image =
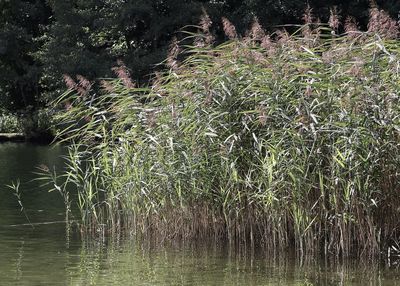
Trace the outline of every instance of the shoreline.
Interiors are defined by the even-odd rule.
[[[0,133],[0,143],[12,142],[13,143],[21,143],[25,142],[34,143],[45,144],[49,144],[54,141],[54,137],[52,136],[35,136],[29,137],[22,133]]]
[[[23,133],[0,133],[0,142],[22,142],[26,141],[26,139]]]

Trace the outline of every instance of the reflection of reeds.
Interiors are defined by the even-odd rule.
[[[353,20],[346,20],[346,34],[332,37],[328,26],[306,25],[293,36],[284,31],[268,36],[260,32],[261,27],[256,22],[250,35],[253,39],[240,40],[230,21],[223,19],[225,33],[232,40],[215,47],[196,45],[178,53],[177,41],[172,45],[169,61],[171,70],[158,74],[153,87],[137,88],[119,84],[119,80],[104,80],[101,96],[80,97],[76,91],[69,89],[56,103],[70,103],[70,108],[60,116],[63,121],[69,124],[59,137],[79,144],[70,146],[69,167],[65,174],[66,184],[73,184],[78,190],[83,230],[95,234],[118,233],[124,229],[136,234],[157,233],[164,238],[179,238],[183,240],[212,237],[229,240],[233,243],[262,244],[270,248],[294,247],[302,253],[332,253],[346,256],[355,251],[366,254],[376,254],[385,247],[386,241],[398,237],[399,171],[400,167],[399,124],[399,54],[398,41],[372,32],[356,32]],[[176,58],[185,58],[178,66]]]
[[[147,241],[143,243],[138,243],[116,240],[105,245],[91,241],[85,241],[79,254],[79,266],[70,269],[69,274],[74,285],[101,284],[115,283],[120,284],[141,284],[145,281],[152,284],[161,285],[189,284],[194,285],[254,285],[369,285],[381,285],[388,282],[392,273],[388,272],[376,261],[347,261],[313,259],[301,261],[295,259],[290,255],[268,255],[259,252],[255,253],[242,252],[238,249],[221,247],[214,244],[204,244],[193,246],[168,244],[163,246],[155,245]]]

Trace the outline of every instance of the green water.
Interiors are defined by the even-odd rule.
[[[166,246],[157,246],[146,243],[136,243],[131,240],[99,241],[82,241],[78,234],[74,232],[66,238],[65,224],[59,223],[37,225],[33,228],[26,224],[27,220],[21,212],[15,196],[4,185],[20,178],[23,204],[32,223],[55,222],[63,220],[64,211],[62,200],[57,193],[49,193],[36,182],[31,180],[35,177],[31,172],[40,164],[45,164],[50,167],[62,168],[63,163],[60,157],[64,150],[60,147],[54,148],[24,144],[0,143],[0,285],[400,285],[400,270],[395,261],[388,263],[380,263],[354,260],[346,263],[314,260],[303,261],[285,258],[284,254],[272,256],[264,254],[261,250],[237,253],[222,245],[194,247],[172,245]]]

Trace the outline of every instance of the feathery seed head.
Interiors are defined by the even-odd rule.
[[[250,32],[250,36],[252,40],[256,40],[259,41],[263,40],[263,39],[266,35],[264,31],[257,18],[255,16]]]
[[[82,75],[78,75],[76,76],[79,82],[79,86],[77,88],[78,93],[82,96],[84,96],[88,94],[93,84],[87,79],[83,76]]]
[[[114,87],[109,81],[103,80],[100,83],[100,84],[103,90],[107,92],[108,93],[113,93],[115,91]]]
[[[399,35],[399,26],[396,20],[392,19],[388,13],[383,10],[379,10],[375,4],[373,7],[371,3],[370,16],[368,26],[368,31],[370,32],[377,33],[385,38],[392,39],[396,39]]]
[[[113,67],[112,70],[115,73],[119,79],[121,79],[125,87],[130,88],[134,88],[135,86],[130,77],[130,74],[128,69],[121,59],[117,61],[118,66],[117,67]]]
[[[72,78],[72,77],[67,74],[64,74],[63,77],[65,83],[68,89],[73,90],[75,90],[76,86],[77,86],[77,84]]]
[[[180,49],[178,41],[176,37],[174,37],[170,45],[169,52],[167,58],[167,66],[174,70],[176,70],[178,67],[178,61],[177,59],[180,52]]]
[[[309,4],[308,4],[302,18],[305,24],[312,24],[313,22],[314,17],[312,13],[312,9]]]
[[[330,27],[335,32],[337,32],[338,29],[340,24],[340,18],[338,14],[337,8],[336,6],[330,9],[330,15],[328,23]]]
[[[204,8],[203,9],[203,13],[200,19],[200,27],[201,27],[203,32],[207,34],[208,33],[210,32],[210,28],[212,24],[211,18],[209,16]]]
[[[235,26],[225,17],[222,17],[222,21],[223,27],[224,32],[227,37],[232,40],[237,38],[237,34]]]
[[[359,33],[358,25],[354,17],[348,16],[345,21],[345,26],[344,24],[345,31],[350,38],[356,38]]]

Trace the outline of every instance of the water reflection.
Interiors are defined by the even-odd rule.
[[[21,268],[23,259],[24,249],[24,241],[21,241],[21,245],[19,249],[18,250],[18,257],[16,263],[16,281],[20,280],[22,276],[22,270]]]
[[[134,242],[129,240],[102,242],[90,240],[83,243],[77,235],[71,237],[70,245],[65,245],[65,225],[48,225],[38,227],[34,230],[19,228],[2,233],[0,271],[2,279],[1,285],[41,285],[45,284],[80,285],[239,285],[399,285],[399,273],[396,268],[390,269],[383,265],[367,261],[363,263],[356,261],[341,263],[326,261],[307,260],[302,263],[289,257],[273,256],[258,252],[236,252],[219,245],[211,245],[200,247],[174,246],[158,246]]]
[[[356,261],[333,265],[328,261],[309,261],[301,266],[298,261],[285,257],[269,257],[261,253],[255,255],[243,256],[222,247],[166,247],[145,246],[129,241],[106,245],[89,242],[82,245],[79,254],[79,263],[68,268],[69,279],[72,285],[213,285],[372,285],[399,285],[398,272],[394,269],[388,269],[378,264],[361,264]]]
[[[29,217],[32,222],[41,222],[55,219],[56,218],[60,219],[58,213],[62,212],[63,204],[58,194],[54,193],[49,193],[41,187],[39,181],[31,181],[36,178],[33,172],[38,165],[43,164],[61,169],[63,161],[60,157],[64,152],[63,147],[52,147],[19,143],[0,143],[0,225],[20,224],[27,223],[26,217],[20,215],[20,208],[18,202],[13,193],[6,185],[10,185],[13,182],[20,180],[21,184],[20,189],[22,193],[22,202]]]

